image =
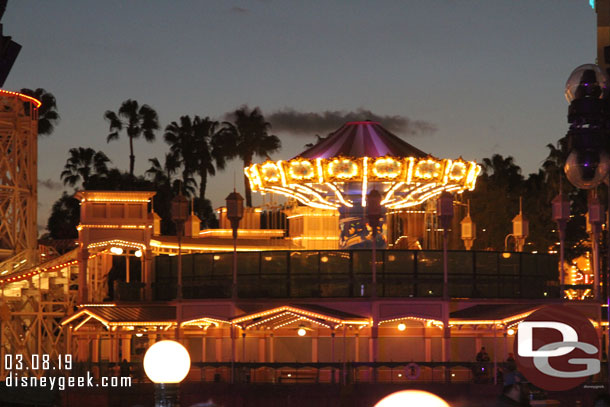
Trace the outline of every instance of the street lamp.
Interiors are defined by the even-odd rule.
[[[594,297],[596,300],[600,300],[599,294],[600,278],[601,272],[600,266],[599,245],[599,235],[601,231],[601,225],[604,220],[604,212],[601,204],[595,193],[592,193],[588,200],[588,209],[587,218],[589,229],[591,235],[593,258],[594,282]]]
[[[235,190],[226,197],[227,219],[229,219],[232,228],[233,246],[233,265],[232,298],[237,300],[237,239],[239,224],[244,214],[243,197],[235,191]]]
[[[608,124],[610,120],[610,110],[608,104],[608,78],[599,66],[592,64],[586,64],[578,67],[574,70],[568,79],[565,92],[566,98],[570,104],[568,112],[568,121],[570,127],[566,136],[567,140],[568,155],[564,168],[567,178],[575,187],[583,189],[592,189],[598,186],[608,175],[610,168],[610,159],[607,154],[608,138]],[[600,208],[594,200],[595,194],[589,194],[589,215],[592,232],[592,243],[594,254],[594,262],[597,266],[594,277],[596,300],[599,300],[599,285],[600,277],[598,244],[596,231],[597,227],[594,222],[598,222]],[[610,305],[610,265],[608,265],[606,280],[606,303]],[[610,329],[607,333],[608,345],[610,349]],[[608,367],[608,379],[610,382],[610,361]],[[610,307],[608,305],[607,312],[610,320]]]
[[[608,81],[606,75],[597,65],[587,64],[580,66],[573,71],[566,84],[566,98],[570,103],[568,114],[568,122],[570,126],[566,137],[569,154],[564,167],[567,179],[576,187],[583,189],[592,189],[597,187],[607,176],[610,169],[610,161],[606,149],[608,136],[607,132],[608,112],[606,97],[608,93]],[[589,194],[589,222],[592,226],[591,232],[594,261],[594,292],[598,300],[600,278],[598,240],[598,224],[602,222],[600,214],[601,207],[594,194]]]
[[[376,257],[377,233],[380,222],[380,218],[382,214],[382,208],[381,203],[382,197],[379,191],[372,189],[367,196],[367,201],[366,212],[369,225],[372,230],[372,273],[372,297],[376,297],[377,295]]]
[[[189,354],[184,346],[177,342],[169,340],[163,340],[152,345],[147,351],[144,357],[143,364],[145,372],[148,377],[155,385],[155,407],[179,407],[179,384],[187,375],[190,369],[191,362]]]
[[[401,407],[406,406],[429,407],[449,407],[449,404],[441,398],[429,392],[418,390],[404,390],[392,394],[384,398],[373,407]]]
[[[441,227],[443,230],[443,298],[447,301],[449,297],[448,284],[448,231],[451,225],[451,221],[453,217],[453,198],[451,194],[445,191],[439,196],[437,203],[437,215],[440,220]]]
[[[188,217],[189,207],[188,209],[189,201],[180,193],[171,200],[171,216],[176,225],[176,229],[178,244],[178,274],[176,303],[176,314],[177,324],[175,333],[175,337],[178,341],[180,337],[181,309],[180,302],[182,298],[182,254],[181,249],[184,224]]]
[[[552,201],[552,216],[556,223],[558,228],[560,241],[560,295],[562,299],[564,296],[565,276],[564,272],[565,252],[565,234],[567,223],[570,217],[570,203],[567,197],[563,192],[560,185],[560,192]]]

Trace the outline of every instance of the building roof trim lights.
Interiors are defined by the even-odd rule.
[[[231,319],[231,323],[238,326],[243,329],[246,329],[265,324],[273,325],[275,329],[300,321],[305,321],[314,323],[318,325],[330,328],[336,328],[342,325],[354,325],[367,326],[370,322],[369,318],[360,317],[344,318],[328,315],[327,313],[317,312],[295,306],[282,306],[263,311],[245,315]]]

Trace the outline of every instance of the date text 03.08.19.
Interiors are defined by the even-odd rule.
[[[5,371],[24,371],[33,370],[38,371],[42,370],[46,371],[71,370],[73,365],[72,362],[72,354],[60,354],[56,356],[52,356],[48,354],[32,354],[30,360],[22,354],[4,354],[4,367]]]

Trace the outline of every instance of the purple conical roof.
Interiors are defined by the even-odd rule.
[[[348,122],[335,132],[325,139],[298,155],[297,157],[307,158],[311,159],[318,158],[328,158],[340,156],[353,157],[371,157],[373,158],[387,156],[402,157],[428,157],[426,153],[409,144],[387,130],[378,123],[370,121],[361,121],[357,122]]]

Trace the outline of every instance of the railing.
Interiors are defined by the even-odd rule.
[[[372,293],[371,262],[371,250],[338,251],[270,251],[238,253],[238,297],[243,298],[277,298],[370,297]],[[558,256],[550,254],[512,253],[481,251],[448,251],[449,293],[450,297],[487,298],[558,298]],[[377,250],[377,297],[438,297],[442,295],[443,268],[443,251]],[[188,299],[205,298],[229,298],[231,294],[232,272],[232,253],[184,254],[182,261],[183,297]],[[154,294],[156,299],[167,300],[175,298],[177,275],[177,258],[173,256],[156,256]]]
[[[192,362],[190,373],[184,381],[197,382],[240,383],[309,384],[324,383],[346,384],[363,383],[454,383],[499,384],[503,383],[503,376],[509,368],[508,363],[478,362],[351,362],[301,363],[268,363]],[[129,376],[134,383],[148,382],[141,362],[123,363],[92,362],[76,364],[73,370],[67,376],[86,375],[88,371],[97,381],[100,377]],[[606,380],[606,363],[602,362],[601,372],[591,378],[592,382],[600,382]]]

